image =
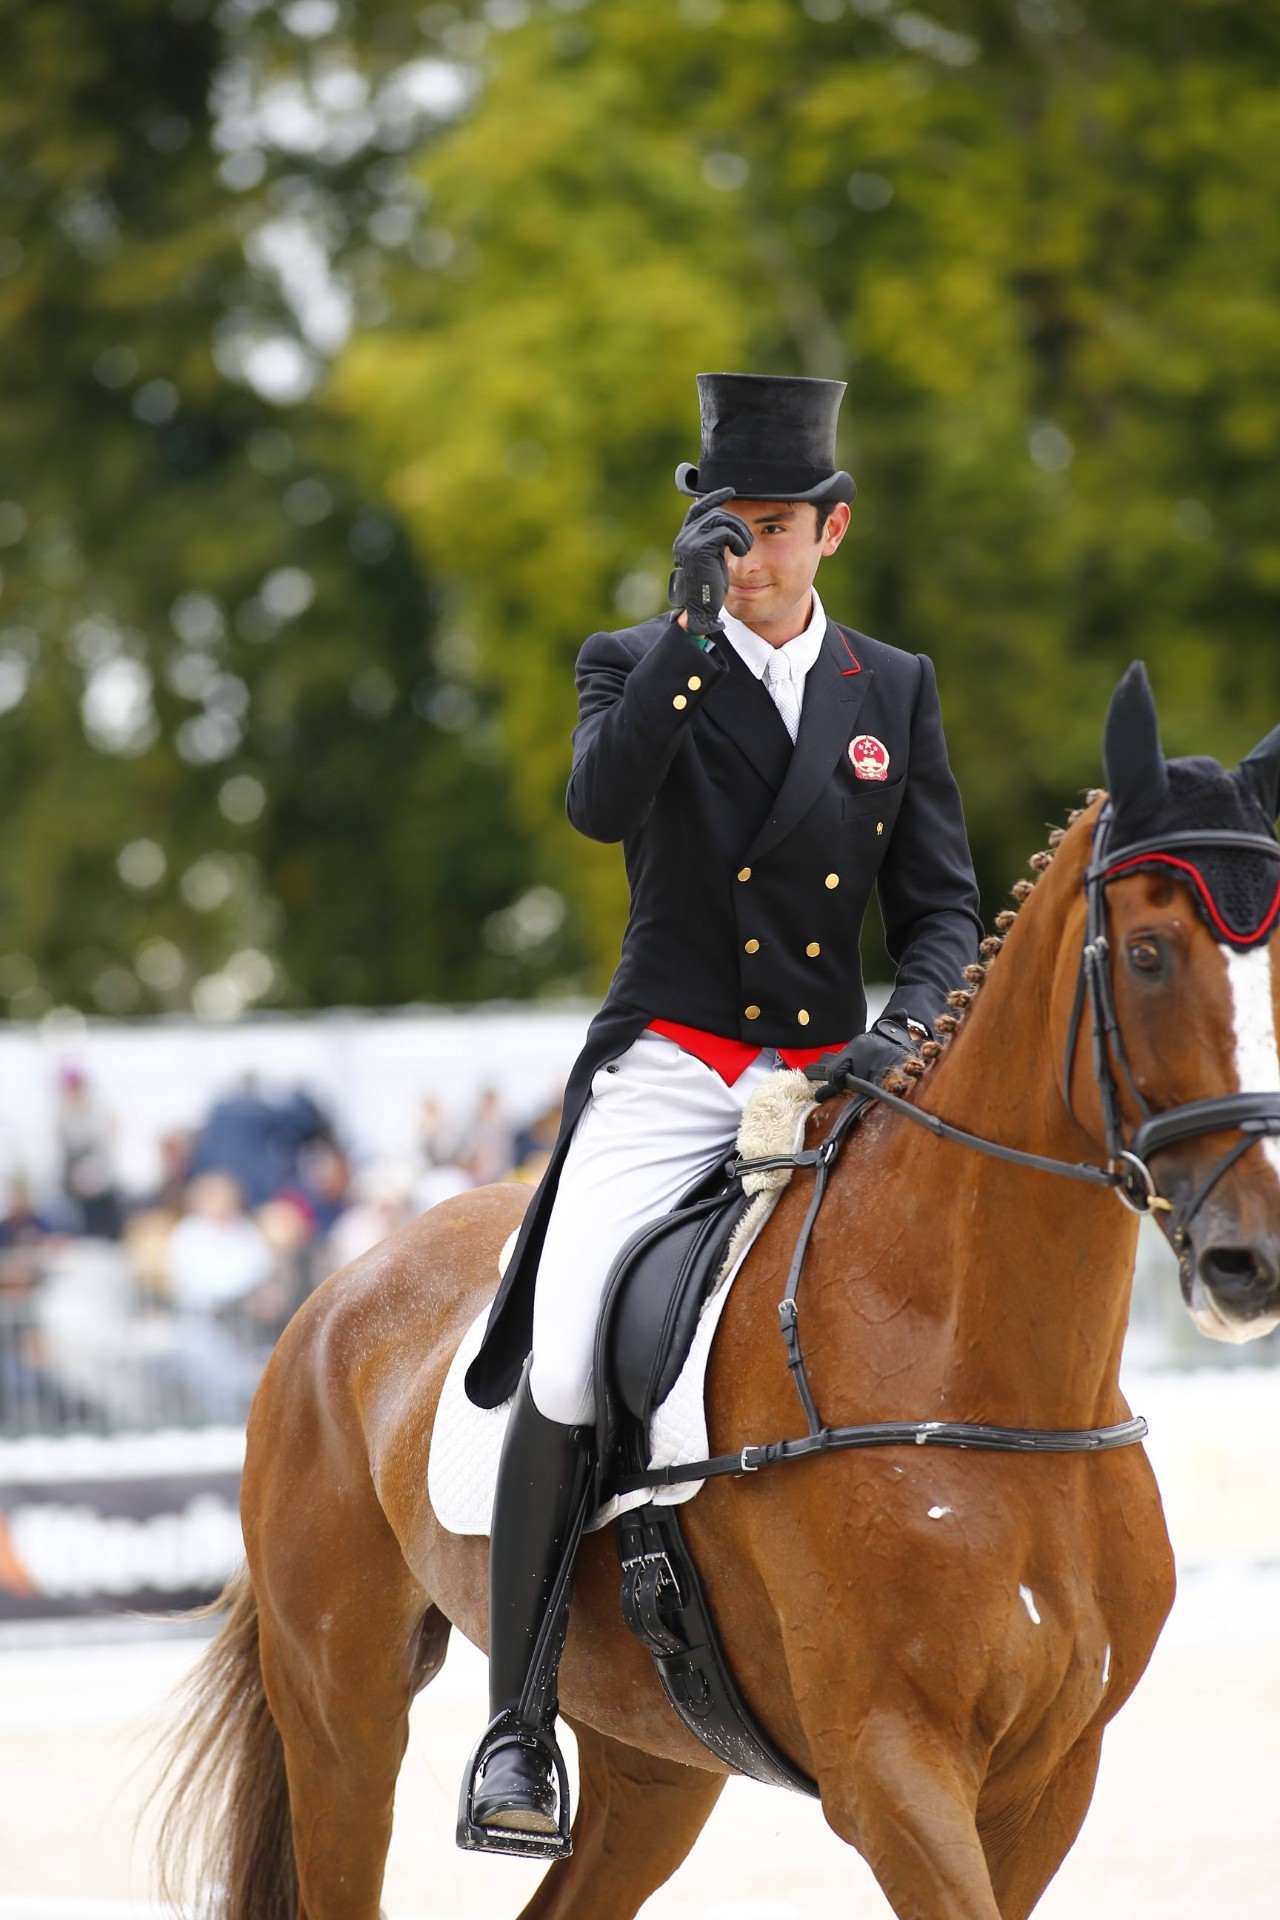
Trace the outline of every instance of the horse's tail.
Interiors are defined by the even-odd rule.
[[[257,1600],[247,1566],[235,1573],[208,1613],[229,1608],[228,1617],[179,1694],[179,1720],[165,1739],[168,1759],[159,1791],[166,1796],[157,1849],[160,1888],[165,1901],[178,1913],[189,1909],[193,1867],[198,1865],[199,1905],[206,1913],[209,1889],[218,1889],[214,1908],[221,1920],[297,1920],[298,1891],[283,1743],[266,1698],[260,1659]]]

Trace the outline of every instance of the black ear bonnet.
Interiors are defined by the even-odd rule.
[[[1280,807],[1280,727],[1235,771],[1226,771],[1212,758],[1196,756],[1167,761],[1160,746],[1154,703],[1142,664],[1134,662],[1117,689],[1108,718],[1104,756],[1112,806],[1111,828],[1105,856],[1108,879],[1133,871],[1164,871],[1187,886],[1198,911],[1216,940],[1241,951],[1253,948],[1269,938],[1280,923],[1280,860],[1245,847],[1194,846],[1126,854],[1126,848],[1145,843],[1176,840],[1189,832],[1222,831],[1275,839],[1275,819]]]

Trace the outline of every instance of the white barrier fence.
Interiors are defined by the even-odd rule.
[[[0,1437],[89,1433],[147,1432],[169,1427],[243,1423],[260,1373],[288,1313],[264,1319],[240,1305],[216,1312],[183,1310],[149,1293],[138,1283],[124,1249],[106,1241],[73,1241],[14,1260],[0,1258]],[[284,1296],[293,1307],[309,1288],[306,1274],[295,1276]]]

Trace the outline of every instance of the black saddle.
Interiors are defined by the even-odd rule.
[[[629,1464],[647,1464],[647,1435],[652,1412],[669,1394],[688,1355],[703,1305],[721,1268],[730,1239],[749,1202],[739,1181],[718,1168],[684,1196],[674,1211],[638,1230],[618,1253],[608,1278],[598,1329],[594,1362],[599,1456],[606,1472],[625,1455]]]
[[[594,1367],[602,1496],[627,1475],[648,1465],[650,1416],[671,1390],[688,1355],[704,1303],[726,1257],[729,1241],[750,1202],[739,1180],[720,1170],[686,1194],[674,1211],[638,1231],[623,1247],[610,1271],[597,1337]],[[713,1618],[673,1506],[648,1503],[619,1516],[615,1525],[623,1576],[621,1602],[624,1621],[652,1655],[664,1692],[686,1726],[725,1765],[758,1780],[814,1795],[817,1787],[778,1750],[751,1713],[724,1658]]]

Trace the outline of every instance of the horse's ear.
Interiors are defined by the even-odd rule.
[[[1104,740],[1104,768],[1114,813],[1118,817],[1128,813],[1148,814],[1158,809],[1167,797],[1169,786],[1167,767],[1161,743],[1155,704],[1144,663],[1133,661],[1113,693],[1106,721]]]
[[[1239,764],[1238,775],[1248,792],[1260,805],[1268,821],[1273,822],[1280,816],[1280,726],[1278,726]]]

